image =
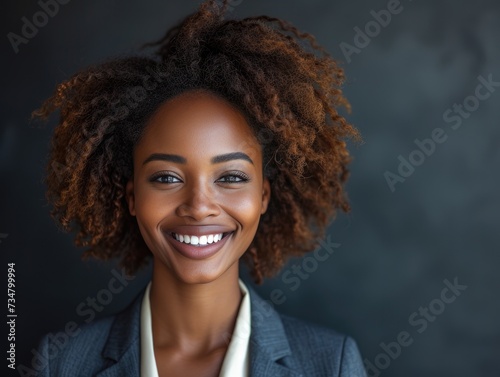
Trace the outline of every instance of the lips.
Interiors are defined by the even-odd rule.
[[[234,231],[230,228],[226,226],[214,225],[207,225],[203,226],[179,226],[166,231],[167,238],[174,248],[177,251],[186,258],[199,260],[200,259],[208,258],[217,253],[229,239]]]

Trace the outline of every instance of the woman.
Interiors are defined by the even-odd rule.
[[[337,208],[349,210],[343,189],[349,157],[344,138],[359,137],[357,132],[337,111],[338,106],[349,106],[340,89],[344,72],[313,39],[283,21],[265,16],[237,20],[223,20],[228,2],[220,6],[214,1],[208,1],[155,44],[157,55],[116,59],[87,69],[62,84],[35,115],[45,117],[58,108],[62,117],[54,135],[47,180],[49,200],[54,204],[53,216],[67,229],[77,229],[76,244],[89,247],[84,255],[104,259],[117,257],[130,274],[153,258],[153,272],[150,284],[129,307],[118,315],[88,324],[55,353],[49,337],[43,339],[40,352],[51,361],[41,374],[49,376],[300,376],[365,376],[359,352],[352,338],[279,314],[239,279],[239,259],[247,261],[257,283],[276,273],[288,258],[310,252]]]

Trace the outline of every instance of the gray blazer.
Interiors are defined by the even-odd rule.
[[[351,338],[331,330],[280,314],[276,311],[252,289],[248,286],[251,302],[250,377],[367,377],[355,341]],[[59,376],[65,377],[76,376],[119,377],[140,375],[140,319],[141,305],[144,291],[126,309],[114,316],[95,321],[81,327],[81,331],[75,336],[68,338],[64,345],[54,344],[47,335],[42,339],[39,351],[47,360],[47,367],[38,373],[40,377]]]

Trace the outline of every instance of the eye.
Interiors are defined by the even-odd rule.
[[[222,176],[222,177],[217,180],[217,182],[228,183],[241,183],[249,181],[249,177],[244,173],[243,172],[235,171],[236,172],[231,172]]]
[[[182,182],[179,178],[171,174],[164,172],[154,174],[150,179],[150,182],[157,183],[173,184]]]

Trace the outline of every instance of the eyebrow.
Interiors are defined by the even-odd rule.
[[[242,152],[234,152],[215,156],[211,158],[211,163],[214,164],[225,162],[233,160],[244,160],[254,164],[253,160],[246,154]],[[187,159],[181,156],[173,154],[153,153],[143,162],[143,165],[149,162],[154,161],[166,161],[183,164],[187,163]]]
[[[239,159],[247,161],[251,163],[252,164],[254,164],[253,160],[246,154],[242,152],[231,152],[233,153],[229,153],[215,156],[211,159],[211,163],[213,164],[225,162],[233,160],[237,160]]]
[[[143,166],[144,165],[149,162],[154,161],[167,161],[171,162],[184,164],[188,161],[184,157],[177,155],[169,154],[157,153],[153,153],[143,162]]]

